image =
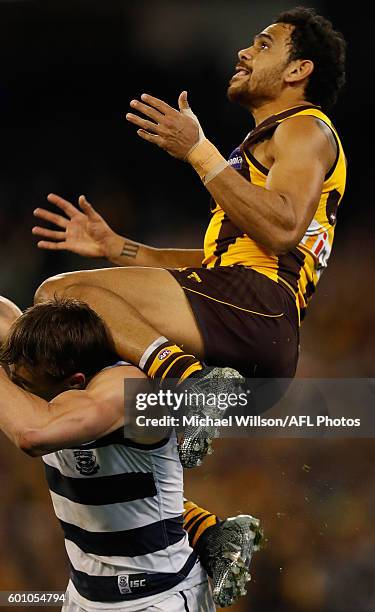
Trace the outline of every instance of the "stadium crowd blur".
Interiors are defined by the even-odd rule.
[[[63,271],[106,265],[103,261],[88,261],[67,253],[39,252],[31,235],[33,208],[46,204],[45,196],[52,191],[74,201],[84,192],[117,232],[154,245],[200,247],[208,215],[208,196],[191,169],[140,140],[123,118],[131,98],[147,91],[174,104],[182,88],[189,91],[191,104],[209,137],[228,155],[252,126],[244,110],[231,106],[225,96],[226,83],[232,74],[237,49],[248,45],[252,35],[292,2],[193,1],[188,4],[164,0],[129,3],[113,1],[20,2],[0,2],[0,114],[2,161],[0,167],[0,292],[24,308],[32,303],[34,289],[47,276]],[[375,509],[373,470],[375,450],[372,440],[286,440],[239,439],[218,441],[214,455],[198,470],[186,473],[186,495],[221,516],[245,512],[261,518],[268,539],[267,548],[255,558],[248,598],[232,610],[258,612],[366,612],[375,609],[373,516]],[[308,3],[330,18],[348,39],[348,86],[332,116],[342,138],[349,161],[349,182],[340,213],[334,252],[302,329],[302,348],[298,376],[324,378],[374,377],[374,267],[373,226],[369,218],[372,208],[372,165],[364,165],[363,138],[368,136],[369,102],[361,90],[365,58],[371,52],[370,21],[362,20],[343,3]],[[62,537],[52,511],[40,461],[21,456],[2,435],[0,447],[0,590],[63,590],[68,577]]]

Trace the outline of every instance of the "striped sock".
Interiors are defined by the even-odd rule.
[[[197,506],[194,502],[184,500],[184,511],[183,515],[184,519],[184,528],[187,532],[189,537],[189,542],[192,548],[200,554],[205,540],[204,535],[207,529],[219,523],[220,519],[206,510]]]
[[[194,356],[186,353],[178,346],[170,342],[164,337],[160,337],[147,348],[139,363],[139,367],[152,379],[161,379],[162,382],[167,378],[177,379],[179,384],[196,372],[202,370],[203,366],[199,360]]]

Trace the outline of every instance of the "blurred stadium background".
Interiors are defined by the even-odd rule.
[[[272,21],[278,12],[297,3],[287,1],[210,0],[136,0],[68,0],[34,1],[0,1],[0,114],[2,159],[0,167],[0,292],[25,308],[31,304],[34,290],[43,279],[56,272],[106,265],[100,261],[87,261],[69,254],[38,251],[30,231],[33,224],[32,209],[45,204],[45,197],[51,190],[75,202],[83,192],[118,232],[153,245],[195,247],[201,244],[208,215],[208,197],[191,169],[137,138],[134,129],[123,120],[131,98],[146,91],[175,104],[181,89],[188,89],[191,103],[209,137],[228,155],[252,126],[245,111],[229,104],[225,97],[226,84],[233,71],[237,50],[248,45],[254,33]],[[249,596],[232,609],[237,612],[367,612],[375,610],[374,571],[375,449],[372,440],[234,440],[218,441],[215,453],[200,470],[186,474],[186,495],[222,516],[248,511],[261,518],[269,541],[265,550],[255,558]],[[304,377],[374,377],[374,252],[372,215],[373,165],[368,162],[372,101],[366,89],[371,61],[375,50],[371,19],[348,3],[306,2],[331,19],[348,40],[348,87],[331,116],[342,137],[349,161],[349,182],[340,213],[333,257],[302,329],[302,349],[298,375]],[[68,577],[61,534],[51,508],[40,462],[23,456],[1,436],[0,453],[0,590],[64,590]]]

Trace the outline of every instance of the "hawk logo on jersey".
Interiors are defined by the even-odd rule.
[[[85,476],[88,476],[96,474],[99,471],[100,467],[97,463],[96,458],[92,450],[81,450],[79,451],[74,451],[74,456],[76,460],[76,468],[79,473]]]

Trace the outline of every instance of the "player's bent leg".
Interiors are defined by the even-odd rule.
[[[114,342],[114,350],[122,359],[130,361],[139,367],[149,376],[162,382],[167,378],[176,379],[177,385],[195,372],[203,369],[203,365],[192,353],[188,353],[159,333],[134,307],[113,291],[97,286],[87,286],[83,284],[60,287],[60,297],[76,298],[87,303],[100,315],[110,331]],[[38,294],[37,299],[42,302],[45,296]],[[139,346],[144,346],[140,351]]]
[[[217,392],[220,384],[222,393],[239,391],[236,378],[241,385],[244,381],[235,371],[215,368],[227,365],[251,376],[264,377],[293,377],[298,354],[298,325],[295,305],[288,294],[274,282],[253,271],[241,267],[237,269],[187,270],[170,274],[167,270],[142,268],[112,269],[74,273],[55,278],[42,285],[37,297],[72,290],[71,295],[87,301],[104,319],[114,335],[119,354],[142,368],[148,376],[161,379],[172,378],[182,381],[189,377],[189,390],[199,395],[203,386],[208,393]],[[195,467],[210,450],[212,439],[218,435],[218,428],[211,424],[216,416],[222,416],[215,406],[201,405],[193,413],[208,419],[200,419],[199,425],[191,424],[180,447],[180,459],[184,467]],[[202,357],[203,351],[205,360],[215,366],[208,372],[194,356]]]
[[[157,332],[159,337],[164,336],[181,346],[187,351],[201,358],[203,357],[203,341],[193,313],[183,290],[179,284],[167,270],[155,268],[108,268],[110,269],[73,272],[53,277],[42,284],[37,291],[35,298],[36,302],[52,299],[56,295],[65,294],[68,288],[81,286],[103,288],[122,298],[122,313],[116,313],[126,320],[128,310],[130,322],[134,322],[138,316],[139,321],[136,328],[128,327],[127,332],[128,340],[132,340],[131,354],[126,355],[128,359],[134,363],[138,363],[148,345],[149,339],[149,332],[142,322],[147,322]],[[81,295],[83,299],[86,292],[82,291]]]
[[[139,366],[148,376],[162,380],[166,378],[175,379],[180,383],[195,375],[192,391],[202,398],[201,392],[234,392],[234,381],[243,379],[237,372],[228,368],[205,368],[196,356],[203,354],[203,340],[186,297],[179,283],[166,270],[142,268],[117,268],[65,274],[48,280],[37,291],[34,301],[39,302],[58,296],[74,297],[88,303],[102,318],[112,333],[116,351],[122,358]],[[218,435],[218,427],[190,427],[180,445],[180,459],[183,466],[189,468],[200,465],[205,455],[212,451],[211,447],[212,439]],[[193,415],[213,417],[212,408],[208,409],[202,399],[202,405],[193,407]],[[168,341],[165,333],[175,341]],[[221,380],[225,378],[224,386]]]

